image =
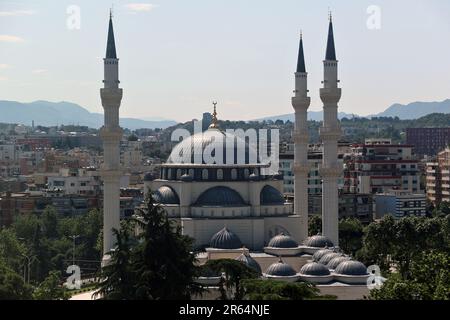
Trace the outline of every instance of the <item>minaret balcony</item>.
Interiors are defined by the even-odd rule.
[[[324,104],[337,104],[341,98],[342,93],[342,89],[337,87],[333,87],[335,88],[321,88],[320,91],[320,95],[321,99]]]
[[[104,88],[100,89],[102,104],[104,108],[113,107],[120,107],[120,105],[123,95],[123,90],[120,88]]]
[[[311,98],[306,96],[295,96],[297,97],[292,97],[292,105],[295,110],[301,111],[302,109],[307,110],[310,105],[311,101]]]

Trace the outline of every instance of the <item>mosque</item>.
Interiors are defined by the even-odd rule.
[[[150,174],[144,175],[145,193],[153,192],[153,197],[166,211],[169,217],[182,227],[182,232],[195,240],[195,247],[201,251],[198,255],[199,264],[211,259],[237,259],[258,271],[263,278],[284,281],[307,281],[315,283],[323,293],[336,295],[340,298],[357,299],[368,295],[367,280],[369,276],[366,266],[346,255],[339,249],[338,228],[338,195],[337,180],[342,170],[337,161],[337,141],[341,134],[337,113],[341,90],[338,86],[338,63],[336,56],[332,20],[330,15],[326,56],[324,62],[324,78],[320,96],[324,106],[324,119],[320,134],[325,149],[321,171],[323,179],[323,194],[322,235],[308,236],[308,209],[307,176],[309,169],[307,159],[308,132],[307,127],[307,110],[310,104],[302,36],[300,40],[297,68],[295,75],[295,92],[292,102],[295,112],[295,129],[293,133],[295,144],[295,155],[294,168],[295,180],[294,204],[286,202],[282,194],[283,186],[282,176],[262,173],[268,164],[261,161],[253,148],[239,137],[226,132],[219,126],[215,107],[211,126],[207,130],[184,139],[174,147],[170,156],[162,166],[158,178]],[[105,161],[103,170],[104,186],[104,253],[114,248],[114,239],[110,229],[119,227],[119,208],[118,197],[120,171],[118,148],[122,131],[118,123],[118,113],[123,89],[119,89],[118,66],[112,21],[110,17],[107,51],[105,62],[105,88],[100,91],[105,112],[105,126],[100,130],[104,143]],[[219,138],[244,144],[245,161],[237,161],[237,148],[223,147],[223,161],[213,164],[195,160]],[[198,281],[213,285],[217,279],[205,278]]]

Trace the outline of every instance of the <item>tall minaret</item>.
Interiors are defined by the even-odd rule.
[[[110,14],[106,56],[104,59],[104,87],[100,91],[102,103],[104,110],[104,125],[100,131],[100,135],[103,141],[104,155],[104,159],[101,170],[101,174],[103,181],[103,192],[104,196],[103,213],[104,217],[103,238],[103,245],[104,263],[106,258],[105,254],[115,247],[115,241],[112,230],[120,228],[120,178],[122,174],[120,166],[120,143],[123,133],[122,129],[119,125],[119,110],[123,94],[122,89],[118,87],[120,83],[118,73],[119,59],[117,58],[114,35],[112,18],[112,14]]]
[[[335,246],[339,246],[338,227],[338,180],[342,171],[338,164],[338,140],[342,134],[338,120],[338,103],[341,97],[341,90],[338,86],[338,63],[336,57],[333,32],[332,17],[330,13],[329,29],[326,56],[324,63],[324,75],[323,88],[320,89],[320,96],[323,103],[324,113],[323,125],[320,130],[320,134],[323,144],[323,159],[321,171],[321,175],[323,179],[322,192],[322,233],[332,241]]]
[[[292,104],[295,111],[295,121],[294,140],[295,146],[294,169],[294,213],[300,217],[300,233],[301,237],[300,242],[308,237],[308,175],[309,169],[307,157],[308,149],[308,137],[307,110],[310,105],[310,97],[308,97],[307,80],[307,74],[305,66],[303,47],[303,40],[301,34],[298,57],[297,70],[295,74],[295,95],[292,99]]]

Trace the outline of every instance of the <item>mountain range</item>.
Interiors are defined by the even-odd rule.
[[[0,122],[5,123],[11,123],[31,125],[33,120],[36,125],[48,126],[63,125],[76,125],[87,126],[93,128],[99,128],[103,125],[104,119],[104,115],[99,113],[92,113],[80,106],[76,104],[68,102],[59,102],[37,101],[30,103],[23,103],[12,101],[0,101]],[[177,121],[167,120],[145,120],[130,118],[121,118],[120,123],[122,127],[132,130],[143,128],[165,128],[177,124]]]
[[[402,120],[409,120],[416,119],[434,113],[450,113],[450,98],[441,102],[414,102],[406,105],[398,104],[394,104],[381,113],[365,116],[366,118],[381,117],[397,117]],[[294,115],[293,113],[287,114],[256,119],[256,121],[273,120],[271,121],[281,120],[286,121],[288,120],[292,122],[294,121]],[[321,121],[323,118],[323,111],[310,111],[308,114],[308,120]],[[340,112],[338,115],[339,119],[357,117],[364,117],[359,115]]]
[[[33,120],[36,125],[48,126],[63,125],[81,125],[93,128],[99,128],[103,125],[104,119],[103,114],[97,113],[92,113],[79,105],[68,102],[59,102],[37,101],[29,103],[24,103],[13,101],[0,100],[0,123],[14,123],[18,124],[31,125]],[[402,120],[416,119],[432,113],[450,113],[450,98],[441,102],[414,102],[406,105],[398,104],[394,104],[388,108],[383,112],[365,117],[367,118],[380,117],[397,117]],[[143,128],[166,128],[177,124],[177,122],[172,120],[166,120],[159,118],[147,118],[143,119],[127,118],[121,118],[120,123],[122,127],[132,130]],[[257,119],[254,121],[273,120],[294,121],[294,113],[274,116]],[[323,111],[310,111],[308,115],[309,120],[321,121],[323,117]],[[340,119],[345,118],[360,117],[362,116],[341,112],[337,115]]]

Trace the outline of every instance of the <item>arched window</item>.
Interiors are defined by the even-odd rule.
[[[193,179],[194,177],[194,169],[189,169],[189,173],[188,173]]]
[[[172,178],[172,169],[169,168],[167,172],[167,180],[171,180]]]
[[[223,171],[222,169],[218,169],[217,172],[217,179],[219,180],[223,180]]]
[[[244,176],[246,180],[249,176],[249,169],[245,169],[244,172]]]
[[[232,169],[231,172],[231,179],[233,180],[237,180],[237,171],[236,169]]]
[[[182,174],[181,169],[178,169],[176,174],[176,178],[178,181],[181,177],[181,172]]]
[[[207,169],[203,169],[202,174],[202,179],[204,180],[208,180],[209,176],[208,174],[208,170]]]

